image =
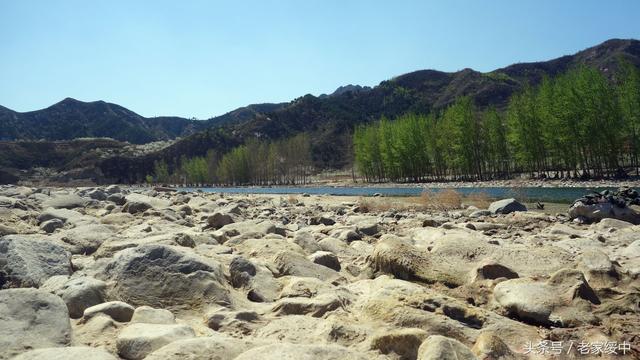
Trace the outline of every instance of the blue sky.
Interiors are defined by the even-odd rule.
[[[482,71],[488,71],[514,63],[544,60],[575,52],[610,38],[640,38],[640,1],[556,1],[550,0],[522,1],[363,1],[335,0],[311,1],[175,1],[0,0],[0,105],[19,111],[29,111],[46,107],[69,96],[84,101],[102,100],[117,103],[145,116],[169,115],[208,118],[251,103],[288,101],[302,95],[328,93],[343,84],[375,85],[394,76],[419,69],[458,70],[468,67]]]

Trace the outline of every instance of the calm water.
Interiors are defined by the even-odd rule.
[[[377,193],[387,196],[418,196],[425,190],[437,192],[448,189],[444,188],[416,187],[412,188],[402,187],[293,187],[276,186],[272,187],[221,187],[199,188],[183,188],[179,190],[208,192],[215,193],[258,194],[300,194],[350,196],[371,196]],[[450,188],[466,196],[475,193],[485,193],[491,198],[506,198],[513,197],[523,201],[538,201],[568,203],[593,190],[601,191],[608,188],[556,187],[552,188],[534,187],[521,187],[517,188],[507,187],[462,187],[458,188]]]

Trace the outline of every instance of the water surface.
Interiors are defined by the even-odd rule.
[[[601,191],[607,189],[614,190],[610,188],[560,187],[464,187],[439,188],[419,187],[333,187],[325,186],[313,187],[276,186],[272,187],[218,187],[196,188],[180,188],[180,190],[191,191],[201,191],[211,193],[250,194],[301,194],[347,196],[372,196],[377,193],[386,196],[418,196],[425,190],[436,192],[452,189],[466,196],[478,193],[483,193],[493,199],[514,197],[522,201],[535,201],[568,203],[592,191]]]

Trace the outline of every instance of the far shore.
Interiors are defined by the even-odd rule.
[[[623,187],[640,188],[640,180],[595,180],[589,181],[567,180],[542,180],[513,179],[509,180],[499,180],[477,181],[472,182],[466,181],[434,182],[410,183],[384,182],[371,182],[335,181],[315,181],[311,183],[303,184],[257,185],[205,185],[201,186],[178,184],[170,184],[169,187],[188,188],[207,188],[211,187],[222,188],[274,188],[278,187],[309,188],[331,187],[358,188],[484,188],[498,187],[513,188],[531,187],[552,188],[561,188],[565,187],[576,188],[618,188]]]

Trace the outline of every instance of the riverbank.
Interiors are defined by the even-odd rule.
[[[545,180],[515,179],[466,182],[462,181],[433,182],[415,183],[405,183],[383,182],[377,183],[357,182],[347,179],[336,180],[324,180],[305,185],[310,187],[319,186],[352,187],[350,186],[369,187],[396,187],[419,188],[463,188],[486,187],[510,187],[514,188],[523,187],[548,187],[552,188],[563,187],[596,188],[610,188],[629,187],[640,188],[640,180],[592,180],[588,181],[576,180],[555,180],[551,179]]]
[[[475,203],[461,203],[455,195],[413,198],[310,195],[240,194],[164,191],[118,187],[70,188],[0,187],[0,318],[7,320],[2,330],[0,360],[17,355],[51,357],[79,352],[79,357],[142,359],[209,358],[213,353],[225,360],[299,358],[315,353],[323,359],[386,360],[415,359],[419,349],[433,349],[435,358],[479,358],[545,359],[528,348],[552,342],[569,357],[580,357],[576,343],[595,347],[610,343],[631,358],[639,356],[640,314],[637,307],[640,272],[640,226],[609,219],[591,225],[572,223],[564,211],[548,207],[542,210],[497,214],[485,209],[489,201],[477,197]]]

